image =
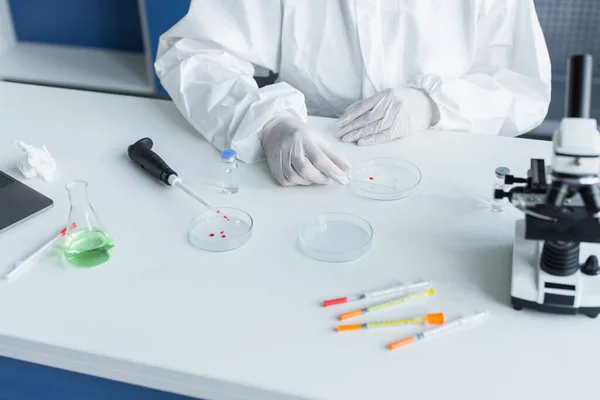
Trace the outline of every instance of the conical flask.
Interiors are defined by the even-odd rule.
[[[114,242],[108,233],[103,227],[96,213],[89,202],[87,194],[87,182],[83,181],[73,181],[66,185],[66,189],[69,195],[71,205],[69,214],[68,225],[70,229],[66,235],[64,243],[64,256],[67,262],[74,266],[81,267],[92,267],[106,262],[110,256],[110,251],[114,246]]]

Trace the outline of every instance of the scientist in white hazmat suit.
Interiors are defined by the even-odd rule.
[[[161,37],[155,67],[161,82],[180,111],[196,130],[218,149],[233,148],[241,161],[249,163],[266,160],[274,177],[283,186],[347,182],[348,160],[329,149],[322,138],[306,125],[307,114],[339,118],[337,135],[345,142],[366,145],[384,143],[430,129],[467,131],[481,134],[515,136],[537,127],[546,115],[550,100],[551,67],[548,52],[532,0],[192,0],[188,14]],[[259,88],[253,76],[265,71],[279,74],[274,84]]]

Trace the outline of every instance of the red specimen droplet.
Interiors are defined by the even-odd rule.
[[[374,177],[369,177],[369,180],[374,180]]]
[[[220,234],[224,234],[224,231],[221,231]]]
[[[226,235],[221,235],[221,238],[226,238]]]
[[[216,235],[214,233],[210,233],[209,236],[209,237],[213,237]]]
[[[216,213],[219,214],[220,214],[220,210],[217,210]]]
[[[228,221],[230,221],[230,219],[226,216],[225,215],[222,217]]]

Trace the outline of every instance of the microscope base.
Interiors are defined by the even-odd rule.
[[[600,275],[591,276],[584,274],[579,270],[570,276],[557,276],[546,273],[538,266],[543,245],[543,241],[525,240],[525,220],[516,221],[512,266],[511,303],[516,310],[527,308],[549,313],[562,314],[584,314],[595,319],[600,313]],[[580,262],[583,263],[591,254],[600,253],[600,244],[581,243],[580,254]]]
[[[530,309],[548,313],[568,315],[583,314],[591,318],[597,318],[600,313],[600,307],[583,307],[577,308],[571,307],[557,306],[546,304],[541,304],[511,296],[511,304],[515,310],[519,311],[525,309]]]

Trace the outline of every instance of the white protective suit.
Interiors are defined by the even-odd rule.
[[[234,148],[243,162],[253,162],[264,159],[259,136],[263,126],[278,112],[291,109],[304,118],[307,114],[337,117],[349,106],[386,88],[415,87],[426,91],[438,106],[439,118],[433,129],[460,130],[493,135],[516,135],[530,130],[542,122],[549,106],[551,73],[548,52],[532,0],[193,0],[188,14],[161,37],[155,67],[162,83],[183,115],[217,149]],[[276,83],[259,89],[252,76],[267,70],[280,74]]]

